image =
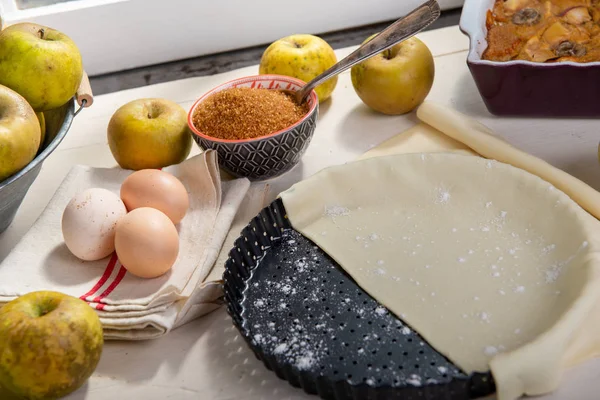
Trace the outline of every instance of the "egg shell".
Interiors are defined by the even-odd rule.
[[[182,182],[172,175],[164,171],[153,169],[146,169],[144,170],[136,171],[126,178],[121,187],[120,195],[126,206],[129,211],[143,207],[149,207],[157,209],[164,213],[176,224],[180,222],[184,217],[189,207],[189,197],[186,189]]]
[[[114,252],[115,248],[114,244],[115,230],[118,220],[126,215],[127,211],[125,205],[118,195],[106,189],[100,188],[91,188],[77,194],[71,199],[65,208],[62,217],[61,225],[64,242],[71,253],[80,259],[87,261],[92,261],[104,258]]]
[[[172,221],[162,212],[149,206],[135,209],[119,220],[116,228],[115,241],[116,252],[120,262],[131,274],[144,278],[153,278],[163,275],[172,267],[178,257],[179,249],[179,236],[176,228]]]

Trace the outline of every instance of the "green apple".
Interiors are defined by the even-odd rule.
[[[366,105],[379,112],[391,115],[400,115],[410,112],[423,102],[429,93],[433,84],[435,72],[433,56],[427,46],[419,39],[412,37],[369,59],[352,67],[351,76],[353,86],[357,94]],[[369,41],[375,34],[365,41]]]
[[[187,122],[187,113],[185,109],[175,102],[166,99],[154,98],[145,98],[132,101],[122,106],[114,113],[109,122],[107,133],[109,147],[115,159],[121,168],[134,170],[147,169],[156,169],[179,163],[185,160],[191,151],[192,139]]]
[[[0,32],[0,83],[16,91],[24,97],[36,111],[42,111],[59,107],[69,101],[75,94],[80,84],[83,73],[82,58],[76,45],[68,36],[54,29],[30,23],[20,23],[9,26]]]
[[[306,82],[311,80],[333,66],[337,61],[334,51],[326,41],[316,36],[305,34],[298,34],[282,38],[274,42],[266,49],[261,58],[259,69],[259,74],[276,74],[294,77]],[[331,95],[335,88],[337,83],[337,76],[332,78],[315,88],[320,102],[327,100]]]
[[[41,137],[40,125],[37,117],[34,111],[24,98],[14,91],[4,86],[0,85],[0,181],[2,181],[19,171],[32,161],[39,149]]]
[[[38,291],[21,296],[5,305],[0,311],[0,386],[16,395],[33,400],[42,399],[49,400],[61,398],[76,390],[84,384],[94,371],[100,359],[103,346],[103,332],[99,318],[94,310],[84,301],[61,293],[49,291]]]
[[[36,115],[38,119],[40,126],[41,135],[40,136],[40,149],[43,148],[45,139],[46,131],[46,124],[45,117],[43,112],[36,112]]]

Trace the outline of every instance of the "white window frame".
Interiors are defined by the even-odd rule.
[[[0,0],[0,16],[6,25],[26,21],[38,23],[63,31],[77,43],[83,56],[85,68],[89,75],[96,75],[269,43],[281,37],[296,33],[319,33],[335,31],[395,19],[408,12],[424,0],[204,0],[80,0],[18,11],[13,0]],[[460,7],[464,0],[438,0],[443,9]]]

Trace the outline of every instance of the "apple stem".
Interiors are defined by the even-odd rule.
[[[42,28],[40,29],[39,29],[38,33],[41,39],[44,39],[45,30]]]

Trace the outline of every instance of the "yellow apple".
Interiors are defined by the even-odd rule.
[[[82,300],[61,293],[49,291],[39,291],[26,294],[8,303],[0,309],[0,386],[22,398],[35,400],[39,399],[50,400],[62,398],[82,386],[94,371],[100,359],[103,347],[103,331],[99,318],[94,310]]]
[[[433,84],[435,72],[433,56],[427,46],[419,39],[412,37],[369,59],[352,67],[351,76],[353,86],[357,94],[366,105],[379,112],[391,115],[400,115],[410,112],[423,102],[429,93]],[[374,35],[365,41],[369,41]]]
[[[187,122],[187,113],[185,109],[175,102],[166,99],[152,98],[145,98],[132,101],[122,106],[114,113],[109,122],[107,134],[109,147],[115,159],[121,168],[134,170],[149,169],[156,169],[179,163],[185,160],[191,151],[192,139]]]
[[[0,181],[2,181],[19,171],[32,161],[39,149],[41,138],[40,124],[34,111],[24,98],[14,91],[4,86],[0,85]]]
[[[14,90],[23,96],[37,112],[60,107],[71,99],[76,92],[82,79],[83,67],[80,53],[74,42],[66,35],[56,30],[43,26],[30,23],[21,23],[9,26],[0,32],[0,83]]]
[[[36,112],[36,115],[38,119],[40,126],[41,133],[40,138],[40,149],[43,148],[45,139],[46,131],[46,124],[45,117],[43,112]]]
[[[276,74],[294,77],[303,81],[308,82],[325,71],[336,63],[337,59],[333,49],[326,41],[316,36],[305,34],[298,34],[282,38],[274,42],[266,49],[261,58],[259,69],[259,74]],[[334,77],[315,88],[320,102],[327,100],[331,95],[335,88],[337,83],[337,77]]]

